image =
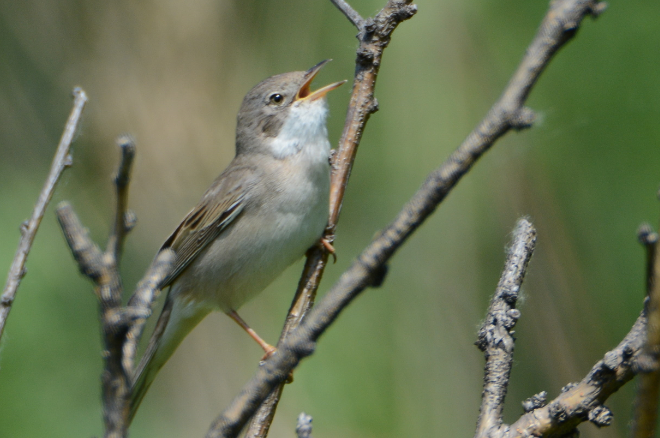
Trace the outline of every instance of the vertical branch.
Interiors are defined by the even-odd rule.
[[[389,43],[392,33],[400,23],[412,17],[417,11],[416,6],[410,4],[413,0],[399,1],[389,0],[385,7],[373,18],[365,20],[344,0],[331,0],[334,5],[355,25],[359,32],[357,37],[359,41],[353,87],[344,127],[336,153],[333,158],[328,226],[324,238],[330,242],[334,242],[334,235],[346,187],[364,128],[371,114],[377,111],[378,105],[374,96],[376,79],[381,63],[382,53]],[[293,301],[286,319],[278,344],[278,347],[299,324],[311,308],[328,259],[328,254],[321,248],[313,248],[308,252],[305,266]],[[255,414],[246,433],[246,438],[259,438],[267,436],[283,389],[282,383],[276,387]]]
[[[130,395],[130,370],[124,369],[123,355],[124,345],[129,328],[129,321],[122,303],[123,287],[119,270],[119,265],[124,241],[127,233],[135,222],[134,218],[127,222],[129,215],[127,207],[128,201],[128,185],[130,181],[130,173],[135,152],[135,145],[131,139],[125,136],[118,139],[117,143],[121,150],[121,158],[115,178],[116,198],[115,214],[113,228],[110,234],[103,259],[104,275],[98,285],[100,289],[100,309],[104,347],[103,355],[105,363],[105,368],[102,374],[102,394],[106,432],[106,438],[123,438],[127,435],[128,402]]]
[[[365,20],[359,19],[360,29],[357,37],[360,43],[357,52],[355,76],[345,124],[333,162],[333,170],[331,179],[330,200],[330,213],[328,230],[326,238],[333,238],[340,212],[346,187],[365,126],[370,116],[378,110],[378,103],[374,96],[375,86],[381,63],[383,51],[389,44],[392,34],[400,23],[412,17],[417,11],[417,6],[412,4],[411,0],[401,1],[389,0],[385,7],[372,19]],[[350,18],[357,12],[347,12],[350,8],[343,0],[334,3],[354,22],[355,18]]]
[[[0,339],[2,336],[5,325],[20,283],[26,272],[25,264],[46,209],[52,197],[56,185],[65,169],[73,164],[69,150],[88,97],[82,88],[76,87],[73,91],[73,107],[66,123],[53,160],[50,171],[33,211],[30,219],[21,225],[21,239],[9,272],[0,302]]]
[[[106,438],[123,438],[127,436],[131,379],[136,348],[143,331],[145,321],[151,312],[151,306],[159,291],[159,286],[171,270],[174,260],[174,253],[170,250],[161,252],[154,261],[126,307],[121,306],[123,289],[119,268],[119,263],[125,238],[136,222],[135,217],[127,208],[130,172],[135,152],[135,143],[127,135],[117,139],[122,155],[115,178],[117,196],[113,227],[105,251],[101,250],[91,239],[70,205],[62,202],[56,211],[64,235],[81,272],[93,282],[99,303],[101,326],[104,348],[102,355],[104,360],[104,369],[101,375],[103,411]]]
[[[518,296],[526,271],[527,266],[535,247],[536,237],[536,231],[530,222],[525,219],[520,219],[514,231],[513,242],[511,246],[503,272],[489,307],[486,319],[479,332],[476,344],[484,353],[486,360],[482,400],[475,438],[486,438],[491,436],[499,430],[502,424],[502,415],[511,369],[513,363],[514,339],[512,335],[515,325],[520,316],[520,311],[515,308]]]
[[[117,198],[113,232],[111,233],[107,247],[108,251],[117,262],[119,264],[126,234],[134,227],[136,220],[135,216],[128,208],[128,188],[130,180],[130,172],[135,153],[135,145],[134,140],[129,136],[125,135],[117,138],[117,143],[121,150],[121,161],[114,179]]]
[[[643,371],[640,375],[635,407],[633,424],[630,437],[635,438],[654,438],[658,414],[658,398],[660,391],[660,373],[658,363],[660,352],[660,280],[660,258],[658,252],[658,236],[649,225],[645,224],[638,231],[638,237],[645,249],[647,262],[647,294],[646,311],[647,315],[646,340],[639,362]]]
[[[61,203],[57,210],[57,216],[68,244],[79,266],[82,273],[92,280],[95,286],[96,295],[99,300],[104,348],[102,355],[104,362],[104,370],[101,375],[102,389],[103,413],[106,432],[105,438],[122,438],[126,436],[125,419],[128,411],[126,400],[128,396],[128,376],[123,370],[121,362],[118,358],[121,353],[121,340],[126,331],[125,324],[125,316],[116,300],[117,295],[121,296],[121,284],[116,268],[113,264],[114,260],[107,252],[103,253],[91,240],[88,234],[70,205],[66,203]]]

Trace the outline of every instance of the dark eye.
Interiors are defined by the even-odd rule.
[[[281,104],[284,100],[284,96],[278,93],[273,93],[275,94],[270,95],[269,100],[272,103],[277,104]]]

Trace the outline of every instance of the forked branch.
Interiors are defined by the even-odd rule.
[[[374,94],[374,90],[383,52],[389,43],[392,34],[400,23],[412,17],[417,12],[417,7],[411,4],[411,0],[403,1],[389,1],[386,5],[375,17],[364,20],[345,0],[331,0],[358,29],[358,42],[356,66],[351,97],[344,127],[336,153],[333,158],[332,167],[329,220],[324,239],[330,242],[334,241],[334,235],[346,187],[364,128],[371,114],[377,111],[378,106]],[[328,253],[321,248],[314,248],[309,251],[304,269],[293,301],[280,336],[278,347],[300,323],[313,304],[328,258]],[[279,384],[255,414],[246,433],[246,438],[260,438],[266,436],[274,415],[284,384]]]
[[[313,352],[318,338],[353,299],[367,287],[379,283],[388,260],[406,240],[431,214],[474,163],[492,146],[495,141],[510,130],[527,128],[533,123],[534,115],[524,104],[532,88],[555,53],[574,36],[585,16],[597,16],[605,7],[596,0],[556,0],[551,3],[550,8],[518,68],[499,99],[485,117],[446,162],[428,176],[424,183],[389,226],[382,230],[344,273],[316,308],[312,309],[300,325],[278,344],[278,353],[268,360],[230,405],[212,424],[206,437],[232,437],[236,435],[269,394],[281,384],[300,360]],[[388,21],[398,17],[409,18],[417,9],[407,2],[389,1],[386,7],[372,20],[367,20],[358,37],[361,42],[358,51],[355,81],[345,126],[333,167],[330,207],[330,218],[326,238],[332,242],[346,185],[366,121],[378,107],[373,95],[373,86],[380,64],[381,48],[389,44]],[[292,310],[297,309],[301,317],[307,313],[313,299],[327,261],[327,255],[318,249],[309,255]],[[372,44],[362,44],[362,38],[373,37]]]
[[[66,239],[81,272],[93,282],[99,303],[102,335],[104,343],[104,370],[102,374],[102,396],[106,438],[124,438],[127,434],[127,420],[129,412],[130,389],[136,349],[147,317],[151,314],[151,307],[159,292],[159,286],[171,270],[175,257],[171,250],[162,251],[156,258],[125,308],[122,304],[123,287],[119,270],[119,265],[124,239],[135,223],[135,216],[127,209],[129,177],[135,151],[135,146],[131,137],[123,136],[117,140],[122,153],[121,161],[115,178],[117,197],[114,225],[104,252],[91,239],[70,205],[64,202],[58,207],[57,214]]]

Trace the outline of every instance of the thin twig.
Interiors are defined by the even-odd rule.
[[[656,245],[658,241],[658,233],[653,230],[650,224],[644,223],[639,228],[637,232],[638,240],[645,250],[646,262],[645,270],[646,284],[646,295],[650,296],[654,283],[654,271],[656,251]]]
[[[330,0],[349,20],[358,30],[362,30],[364,24],[364,20],[357,11],[354,10],[346,1],[342,0]]]
[[[477,346],[485,353],[486,361],[481,409],[474,438],[485,438],[493,436],[502,425],[502,415],[511,369],[513,362],[514,340],[512,333],[514,327],[520,316],[520,311],[515,307],[518,296],[526,271],[527,266],[535,247],[536,237],[536,231],[530,222],[525,219],[519,219],[513,234],[513,240],[502,275],[488,310],[487,316],[478,334]]]
[[[141,338],[147,319],[152,314],[152,307],[157,299],[160,292],[159,286],[171,271],[175,260],[175,254],[170,248],[159,252],[159,253],[144,277],[138,285],[137,289],[129,301],[127,308],[133,312],[134,319],[130,324],[130,328],[126,336],[126,340],[123,347],[123,357],[122,362],[126,374],[132,376],[134,371],[134,363],[137,351],[138,343]]]
[[[103,274],[103,255],[101,250],[90,238],[87,231],[84,227],[68,202],[64,201],[58,205],[56,214],[68,245],[69,246],[82,274],[86,276],[96,284],[99,282]],[[97,289],[97,297],[100,295]]]
[[[658,235],[651,229],[650,225],[642,226],[638,231],[638,238],[644,246],[647,256],[647,293],[646,310],[648,318],[646,340],[643,354],[640,358],[641,371],[635,404],[634,417],[630,434],[631,438],[651,438],[655,436],[658,413],[658,399],[660,391],[660,372],[658,368],[658,360],[660,352],[660,280],[660,258],[658,240]]]
[[[127,435],[131,374],[133,369],[126,369],[123,356],[127,335],[130,331],[131,322],[146,317],[134,311],[122,307],[123,286],[119,267],[124,241],[134,219],[128,211],[128,187],[130,180],[130,173],[135,152],[135,145],[130,138],[123,136],[118,139],[117,143],[121,150],[121,159],[114,179],[116,190],[116,202],[113,228],[109,236],[103,259],[104,275],[96,285],[100,290],[100,314],[104,346],[104,370],[101,377],[102,387],[103,412],[106,438],[123,438]],[[133,219],[127,222],[130,215]]]
[[[477,127],[443,165],[430,174],[422,186],[387,228],[386,226],[345,272],[320,303],[309,314],[298,329],[279,345],[278,352],[269,359],[226,409],[211,425],[206,437],[232,437],[236,435],[262,402],[278,384],[282,383],[301,359],[313,353],[317,339],[332,323],[338,315],[357,295],[374,282],[391,256],[434,210],[472,165],[489,149],[496,140],[511,129],[522,129],[530,126],[534,119],[533,112],[523,106],[529,92],[552,57],[575,33],[584,16],[599,14],[605,7],[596,0],[556,0],[551,3],[550,9],[520,65],[500,98]],[[376,70],[361,71],[362,63],[373,59],[373,50],[358,54],[358,67],[346,127],[340,145],[347,143],[354,147],[340,148],[335,158],[331,192],[331,214],[327,236],[331,238],[339,213],[345,185],[366,119],[377,107],[372,94]],[[304,274],[306,278],[320,280],[327,257],[313,252],[308,260]],[[318,285],[307,283],[306,287],[314,291]],[[390,1],[387,5],[395,8],[399,3]],[[407,11],[414,14],[414,5],[409,5]],[[374,26],[370,25],[367,30],[371,32]],[[310,266],[315,261],[319,261],[318,265]]]
[[[378,109],[374,94],[376,79],[380,67],[382,55],[390,40],[392,33],[401,22],[413,16],[417,6],[409,4],[411,0],[399,2],[391,1],[372,19],[366,21],[343,0],[331,0],[349,19],[359,29],[358,40],[357,61],[351,98],[342,135],[333,162],[330,203],[329,222],[325,237],[331,243],[334,239],[334,235],[346,187],[364,128],[371,114]],[[278,345],[280,345],[299,324],[311,308],[327,262],[328,254],[320,248],[315,248],[309,251],[298,287],[283,328]],[[246,438],[263,438],[268,434],[283,388],[283,384],[275,388],[252,418],[245,435]]]
[[[133,139],[128,134],[117,138],[117,144],[120,148],[121,152],[121,160],[115,178],[114,177],[117,198],[116,205],[114,225],[114,229],[109,239],[107,250],[117,262],[119,264],[126,235],[135,225],[135,215],[128,210],[128,190],[130,179],[130,173],[135,153],[135,144]]]
[[[51,169],[37,201],[29,221],[24,222],[21,226],[21,238],[13,261],[11,265],[0,302],[0,339],[3,333],[5,325],[20,283],[26,272],[25,264],[33,243],[41,221],[54,192],[55,187],[65,169],[72,165],[72,158],[69,152],[72,141],[75,134],[84,108],[87,101],[87,95],[81,87],[75,87],[72,92],[74,101],[72,109],[64,129],[51,165]]]

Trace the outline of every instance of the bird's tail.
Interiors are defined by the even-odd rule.
[[[141,402],[158,372],[167,361],[187,334],[209,313],[210,309],[202,307],[193,302],[179,299],[173,299],[170,291],[146,350],[139,363],[131,387],[131,399],[128,423],[130,425]]]

